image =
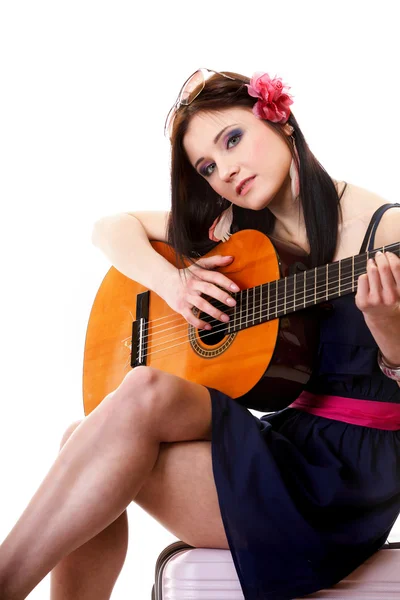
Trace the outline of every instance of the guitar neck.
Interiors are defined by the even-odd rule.
[[[229,332],[237,331],[249,327],[322,303],[341,296],[356,292],[358,277],[366,272],[368,259],[373,258],[378,251],[389,251],[400,257],[400,242],[321,266],[305,270],[286,277],[250,288],[234,294],[237,304],[230,312],[231,318],[228,328]]]

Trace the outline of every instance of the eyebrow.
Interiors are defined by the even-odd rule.
[[[218,144],[217,143],[221,136],[227,129],[236,125],[237,124],[233,124],[227,126],[220,131],[213,140],[214,144]],[[201,163],[204,159],[204,157],[200,157],[196,162],[194,166],[195,169],[197,169],[198,164]]]

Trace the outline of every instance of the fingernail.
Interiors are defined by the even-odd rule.
[[[239,291],[239,287],[235,284],[231,284],[230,288],[235,291]]]
[[[227,297],[227,303],[233,306],[234,304],[235,306],[236,302],[233,298],[229,297],[228,299]]]
[[[221,316],[221,320],[225,321],[223,322],[228,322],[229,320],[229,316],[224,314]]]
[[[384,254],[380,251],[377,251],[376,254],[376,256]]]

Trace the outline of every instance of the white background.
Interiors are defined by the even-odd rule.
[[[41,481],[57,453],[62,432],[70,422],[83,417],[81,382],[84,339],[90,307],[109,263],[90,241],[93,222],[102,216],[123,211],[169,208],[168,144],[163,135],[164,119],[186,77],[199,67],[235,71],[250,75],[258,69],[284,78],[296,100],[292,109],[313,152],[331,176],[371,189],[390,201],[399,201],[398,185],[399,135],[398,108],[400,92],[397,2],[383,0],[372,2],[269,1],[259,2],[147,2],[71,0],[67,2],[4,0],[0,6],[0,141],[1,347],[0,351],[1,385],[0,448],[1,463],[0,538],[6,536]],[[176,539],[135,505],[129,507],[131,537],[127,561],[113,594],[113,599],[150,599],[155,561],[162,548]],[[29,597],[34,600],[48,598],[49,581],[47,576]]]

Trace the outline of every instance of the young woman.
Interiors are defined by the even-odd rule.
[[[358,283],[357,292],[333,300],[321,323],[318,363],[304,393],[288,409],[260,418],[221,392],[148,367],[135,367],[88,417],[66,430],[61,452],[31,502],[0,548],[0,598],[22,600],[51,569],[51,599],[108,600],[125,557],[127,542],[126,506],[133,500],[174,534],[195,547],[230,548],[246,600],[289,600],[336,584],[382,546],[400,511],[400,307],[400,207],[354,185],[332,180],[311,152],[290,108],[292,100],[282,80],[257,73],[251,80],[241,75],[199,70],[184,85],[166,123],[172,144],[172,204],[170,213],[141,212],[106,217],[95,224],[93,241],[122,273],[153,290],[196,328],[207,329],[229,319],[229,308],[235,305],[235,281],[217,270],[236,259],[221,255],[199,258],[234,231],[257,228],[267,234],[278,248],[291,249],[309,258],[311,266],[322,265],[390,244],[393,252],[374,253]],[[176,268],[154,251],[148,240],[171,241],[178,255],[193,258],[192,266]],[[199,320],[195,308],[210,316]],[[217,309],[211,299],[219,301],[226,309]]]

